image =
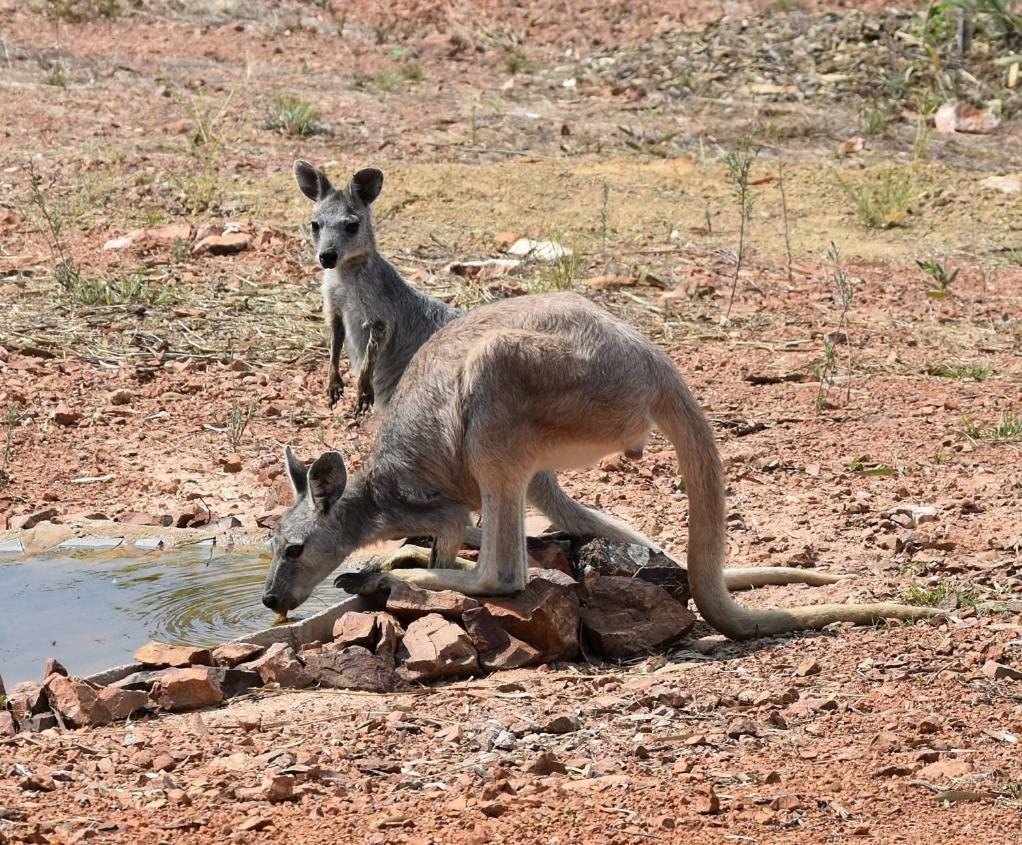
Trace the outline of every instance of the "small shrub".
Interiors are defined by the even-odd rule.
[[[936,377],[961,381],[970,380],[981,382],[990,378],[994,371],[990,365],[977,362],[965,362],[961,361],[955,362],[948,361],[932,366],[926,370],[928,374]]]
[[[287,135],[294,137],[302,137],[313,134],[317,131],[316,122],[316,112],[314,106],[309,102],[286,95],[281,95],[276,98],[275,107],[271,120],[272,126]]]
[[[914,172],[900,169],[887,169],[870,175],[858,184],[850,185],[838,176],[838,183],[853,203],[860,221],[867,229],[884,229],[902,225],[918,195],[917,181]]]
[[[916,260],[917,266],[933,279],[937,287],[929,287],[926,292],[927,296],[938,299],[950,296],[950,288],[959,275],[960,268],[950,272],[943,262],[932,258],[924,260]]]
[[[963,428],[967,436],[975,440],[1010,441],[1022,439],[1022,416],[1016,416],[1013,411],[1005,411],[994,425],[987,427],[983,427],[967,416],[963,416]]]
[[[83,306],[107,306],[137,304],[166,305],[176,301],[176,296],[169,284],[156,289],[150,288],[144,275],[140,270],[132,273],[109,279],[79,276],[78,280],[67,290],[73,301]]]
[[[512,75],[529,72],[532,68],[533,64],[521,46],[515,46],[508,50],[505,56],[505,68],[507,72]]]
[[[114,18],[120,15],[122,10],[119,0],[41,0],[40,8],[43,13],[50,17],[70,23],[77,23],[98,18]]]

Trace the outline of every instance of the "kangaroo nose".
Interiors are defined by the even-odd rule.
[[[267,593],[262,598],[262,602],[268,609],[277,610],[278,608],[279,599],[275,594]]]
[[[320,253],[318,257],[320,263],[324,268],[329,269],[335,267],[337,263],[337,253],[333,251],[325,251]]]

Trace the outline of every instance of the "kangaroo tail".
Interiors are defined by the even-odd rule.
[[[653,412],[654,421],[674,446],[689,498],[688,579],[694,602],[708,623],[732,639],[745,639],[794,631],[818,629],[835,622],[844,621],[859,624],[872,624],[885,619],[913,620],[939,615],[936,609],[885,603],[862,605],[827,604],[816,606],[762,609],[746,609],[731,599],[723,568],[727,548],[725,488],[723,469],[712,431],[704,415],[672,363],[664,355],[656,372],[662,383],[660,398]]]

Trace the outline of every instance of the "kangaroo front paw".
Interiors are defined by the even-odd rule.
[[[389,590],[389,579],[385,572],[362,571],[341,573],[334,579],[334,586],[339,588],[350,594],[357,595],[374,595]]]

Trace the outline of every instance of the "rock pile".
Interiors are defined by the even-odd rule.
[[[0,710],[0,735],[61,725],[72,728],[106,724],[146,712],[174,712],[212,706],[252,688],[270,685],[293,688],[326,687],[391,693],[419,683],[575,659],[580,653],[620,659],[661,649],[688,633],[696,618],[685,606],[688,596],[686,572],[668,557],[644,548],[593,540],[583,544],[566,539],[530,540],[530,579],[525,589],[509,597],[475,598],[451,591],[430,592],[401,583],[380,599],[378,610],[348,612],[335,621],[330,641],[306,643],[297,648],[280,641],[267,647],[234,641],[213,650],[150,642],[134,653],[140,669],[105,685],[70,676],[57,660],[49,660],[43,683],[21,682],[7,694],[7,710]]]

